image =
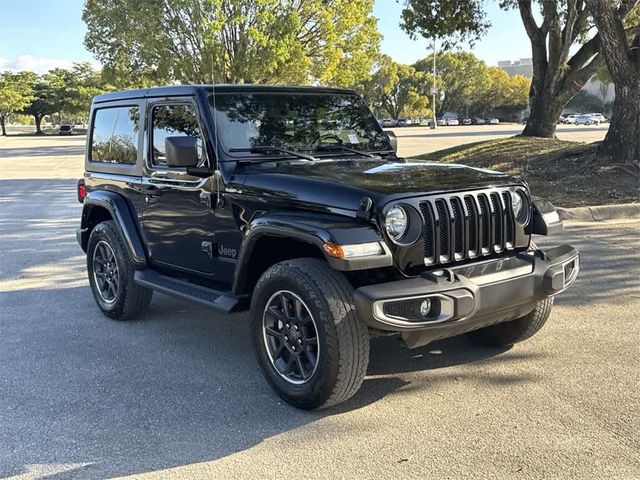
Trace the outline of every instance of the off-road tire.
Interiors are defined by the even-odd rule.
[[[149,289],[136,284],[133,278],[135,269],[126,250],[122,239],[113,221],[104,221],[94,227],[90,235],[87,250],[87,268],[89,281],[96,303],[104,315],[115,320],[126,320],[131,319],[142,314],[147,310],[152,299],[153,291]],[[104,301],[99,292],[94,276],[93,258],[95,249],[101,241],[107,243],[115,255],[118,271],[118,291],[113,302],[109,303]]]
[[[302,258],[279,263],[269,268],[258,281],[254,291],[251,307],[251,329],[252,339],[258,362],[272,388],[287,402],[301,409],[314,409],[325,408],[343,402],[353,396],[360,387],[365,376],[369,358],[369,337],[367,328],[357,319],[352,299],[354,289],[342,274],[333,270],[322,259]],[[316,324],[318,345],[320,350],[315,371],[305,383],[297,385],[290,383],[280,375],[270,360],[263,335],[263,319],[265,307],[272,295],[283,290],[291,291],[304,301]]]

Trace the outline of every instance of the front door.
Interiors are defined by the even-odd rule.
[[[191,274],[215,278],[215,232],[217,222],[215,212],[215,186],[212,178],[202,179],[188,175],[184,168],[169,168],[166,162],[164,139],[170,136],[193,136],[198,138],[199,166],[210,166],[195,103],[190,98],[178,101],[150,101],[147,107],[147,120],[148,142],[146,166],[148,171],[143,181],[143,231],[150,249],[151,262],[158,267],[171,268]]]

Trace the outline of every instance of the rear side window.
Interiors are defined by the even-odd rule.
[[[153,124],[152,139],[153,150],[152,161],[154,165],[162,166],[166,166],[165,138],[169,137],[180,136],[189,136],[197,138],[198,153],[201,161],[203,160],[203,143],[195,109],[192,104],[168,104],[154,106],[152,113]]]
[[[96,110],[92,130],[91,161],[96,162],[122,164],[135,165],[137,158],[139,127],[139,107],[123,106],[125,107],[115,107]]]

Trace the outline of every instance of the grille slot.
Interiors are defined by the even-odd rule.
[[[511,205],[511,194],[507,191],[503,191],[502,196],[504,201],[505,209],[505,236],[506,248],[512,248],[514,244],[515,228],[515,222]]]
[[[426,265],[445,264],[513,249],[515,244],[515,221],[512,214],[510,193],[506,190],[491,190],[420,201],[420,210],[424,219],[424,260]]]
[[[420,208],[424,222],[424,235],[423,239],[425,264],[433,264],[435,260],[435,248],[434,244],[435,226],[434,218],[431,206],[428,202],[423,202],[420,204]]]
[[[439,239],[439,253],[441,262],[445,262],[449,259],[450,243],[450,223],[449,212],[444,200],[436,200],[436,209],[438,217]]]

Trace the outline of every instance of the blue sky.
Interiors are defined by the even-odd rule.
[[[0,11],[0,70],[11,69],[28,69],[42,72],[57,66],[67,67],[74,61],[93,60],[91,54],[84,49],[83,42],[85,29],[81,17],[83,0],[2,0]],[[517,12],[504,12],[499,9],[496,2],[489,0],[487,4],[493,26],[488,35],[471,49],[467,45],[466,50],[470,50],[491,65],[496,65],[498,60],[515,59],[530,56],[530,46]],[[379,19],[379,28],[385,37],[381,49],[399,62],[411,63],[427,55],[425,40],[412,41],[399,27],[402,1],[390,0],[376,0],[374,12]]]

